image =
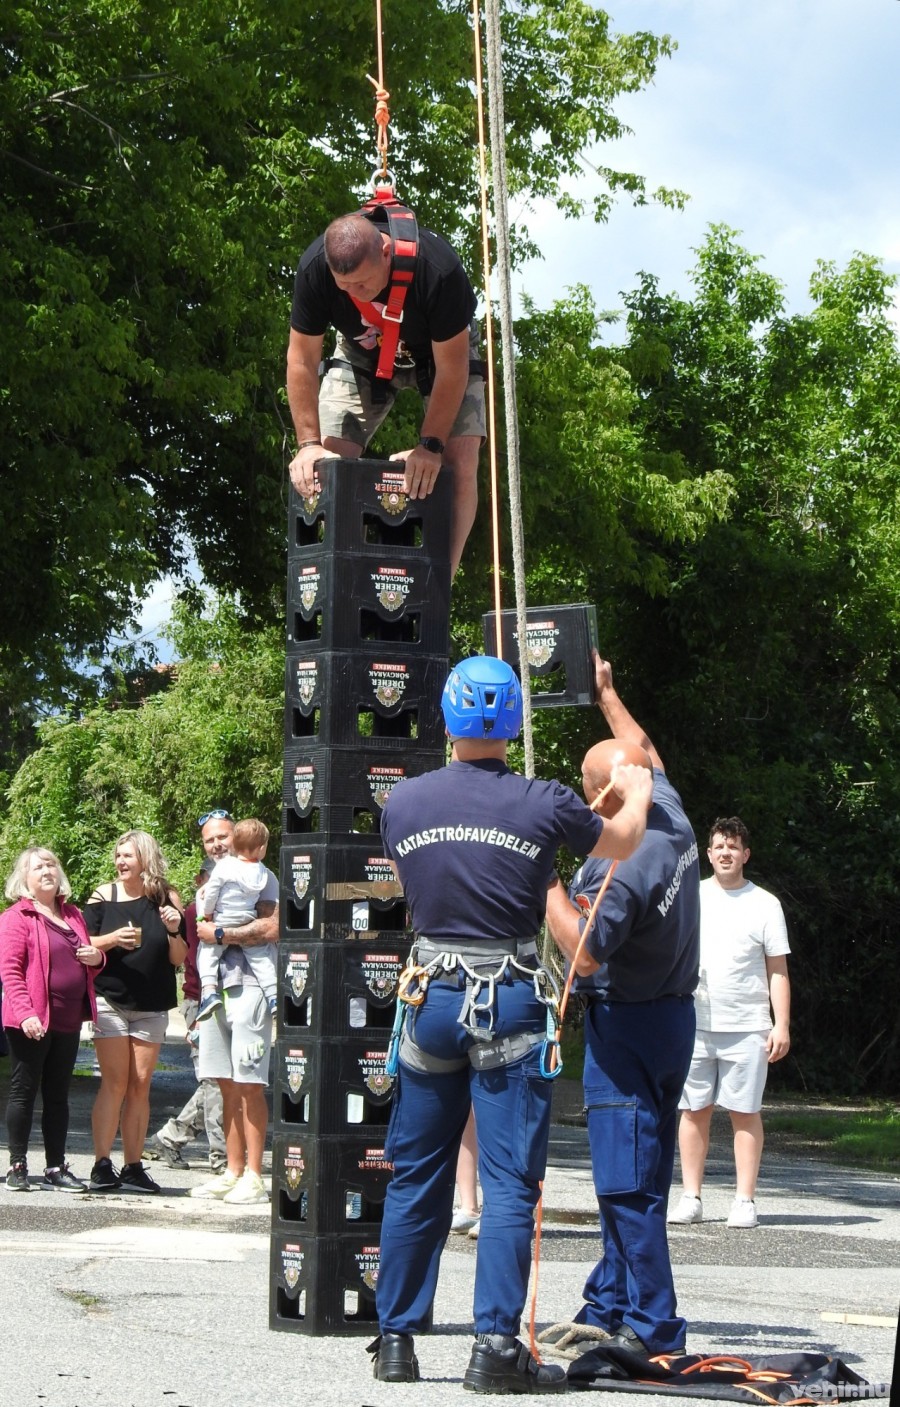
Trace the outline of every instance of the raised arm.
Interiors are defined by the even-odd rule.
[[[627,709],[614,688],[610,663],[602,659],[596,649],[593,653],[595,673],[595,697],[615,739],[642,747],[649,755],[653,766],[664,772],[665,767],[651,740]]]

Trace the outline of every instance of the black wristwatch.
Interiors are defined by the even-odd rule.
[[[216,942],[220,943],[224,941],[225,935],[225,929],[221,926],[217,926],[214,930],[214,938]]]
[[[438,455],[442,455],[445,449],[445,445],[443,441],[434,436],[421,436],[418,443],[430,453]]]

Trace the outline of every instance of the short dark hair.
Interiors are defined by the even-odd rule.
[[[338,217],[326,229],[324,237],[324,249],[326,261],[331,272],[344,276],[353,273],[367,260],[380,257],[382,249],[381,235],[376,227],[363,216],[355,214]]]
[[[710,828],[708,845],[711,846],[715,835],[720,834],[730,839],[739,839],[744,849],[750,849],[750,841],[749,830],[739,816],[734,816],[725,818],[717,818]]]

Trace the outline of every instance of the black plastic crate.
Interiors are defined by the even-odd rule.
[[[286,746],[299,742],[329,746],[373,747],[384,751],[439,750],[446,735],[439,702],[449,668],[445,656],[390,655],[372,647],[351,652],[315,651],[290,651],[286,663]]]
[[[533,708],[595,704],[594,668],[591,650],[599,647],[595,606],[587,604],[531,607],[526,610],[526,653],[531,684]],[[502,611],[501,615],[502,657],[519,670],[520,659],[516,611]],[[496,613],[487,613],[482,618],[486,653],[495,656],[498,652]]]
[[[272,1213],[274,1229],[304,1235],[328,1233],[369,1233],[381,1225],[386,1191],[394,1169],[385,1159],[383,1138],[380,1142],[358,1137],[326,1138],[294,1137],[279,1133],[272,1142]]]
[[[314,646],[329,650],[355,649],[377,643],[380,650],[389,654],[409,652],[446,655],[449,649],[450,567],[419,559],[408,564],[400,555],[369,558],[315,551],[299,556],[288,568],[287,648],[309,649]]]
[[[371,907],[393,907],[402,897],[402,888],[391,863],[384,855],[380,837],[376,835],[354,835],[337,838],[312,835],[299,837],[295,842],[282,844],[280,866],[281,893],[301,906],[307,904],[310,894],[317,894],[328,903],[334,901],[349,903],[364,901]]]
[[[395,754],[386,757],[375,749],[326,747],[302,743],[289,746],[285,752],[283,795],[283,831],[286,844],[295,835],[311,834],[336,835],[377,834],[384,803],[395,785],[401,780],[440,768],[445,763],[445,749],[418,748],[399,756]]]
[[[362,1136],[382,1140],[389,1120],[395,1080],[385,1070],[389,1033],[385,1031],[376,1038],[349,1038],[342,1040],[293,1039],[289,1036],[279,1037],[275,1043],[274,1128],[278,1132],[310,1136]]]
[[[410,941],[380,941],[343,946],[310,944],[303,947],[292,944],[279,944],[278,1032],[284,1038],[312,1039],[361,1037],[384,1039],[392,1027],[399,976],[406,964]]]
[[[311,1334],[377,1334],[375,1297],[380,1260],[378,1237],[365,1233],[304,1236],[274,1231],[270,1243],[270,1329]]]
[[[438,565],[449,563],[450,528],[453,499],[452,471],[443,467],[431,494],[423,499],[409,500],[403,489],[404,472],[402,464],[361,458],[321,460],[317,467],[318,492],[303,500],[295,491],[290,494],[288,559],[292,564],[303,552],[311,549],[376,557],[395,552],[407,561],[422,560]]]

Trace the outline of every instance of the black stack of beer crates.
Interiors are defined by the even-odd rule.
[[[448,668],[452,478],[445,469],[428,499],[409,500],[403,490],[403,465],[371,460],[322,460],[318,466],[318,489],[307,500],[293,494],[289,522],[286,704],[277,1033],[275,1047],[270,1326],[313,1334],[376,1333],[375,1296],[383,1203],[391,1171],[384,1154],[393,1083],[385,1065],[397,984],[410,944],[406,907],[391,867],[382,855],[378,824],[383,804],[397,781],[444,765],[445,753],[440,693]]]

